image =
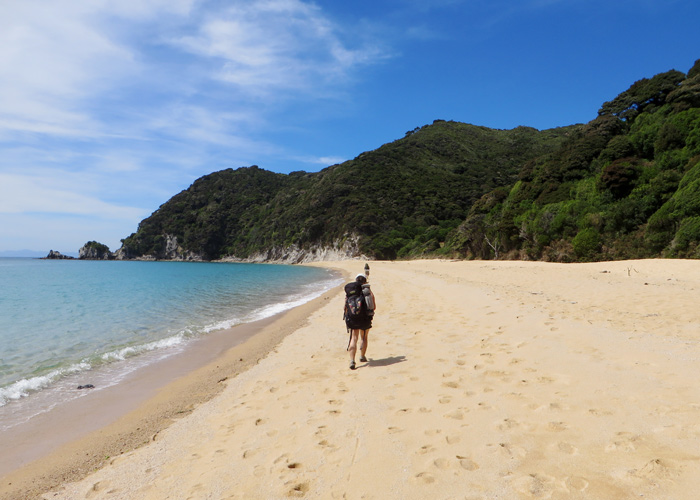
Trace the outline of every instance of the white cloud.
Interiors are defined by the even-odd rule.
[[[8,174],[0,174],[0,213],[7,214],[36,213],[63,214],[90,216],[99,213],[102,217],[110,219],[126,219],[131,220],[143,214],[143,210],[105,202],[96,197],[85,194],[76,189],[75,178],[62,180],[62,176],[35,176]]]
[[[313,157],[299,158],[299,160],[308,163],[316,165],[329,166],[344,162],[348,159],[346,158],[331,156],[324,156],[322,157]]]
[[[173,43],[184,50],[219,62],[215,75],[220,80],[234,85],[240,90],[252,95],[268,95],[273,92],[289,90],[306,92],[322,90],[330,82],[337,81],[359,65],[373,62],[386,56],[378,48],[370,46],[351,48],[340,39],[341,29],[324,16],[321,10],[314,5],[295,0],[267,0],[258,2],[238,1],[223,11],[209,14],[199,28],[196,34],[174,39]],[[356,33],[353,40],[362,40],[362,33]]]
[[[25,0],[21,2],[4,3],[0,10],[0,125],[7,136],[7,130],[45,133],[55,135],[94,135],[99,129],[98,123],[84,104],[84,100],[110,85],[109,79],[130,66],[134,60],[131,52],[108,39],[94,22],[96,14],[83,2]]]

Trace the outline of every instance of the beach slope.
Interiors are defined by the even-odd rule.
[[[307,324],[285,338],[269,355],[245,372],[228,379],[222,392],[155,436],[145,446],[110,459],[104,467],[81,480],[44,495],[46,499],[351,499],[624,499],[641,498],[696,499],[700,485],[700,362],[700,261],[646,260],[584,264],[420,261],[371,264],[370,282],[378,304],[366,362],[348,370],[347,337],[342,320],[343,295],[341,289],[311,315]],[[362,270],[363,262],[323,263],[353,274]]]

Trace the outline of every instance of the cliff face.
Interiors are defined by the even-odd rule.
[[[302,248],[296,245],[292,245],[287,247],[273,247],[264,251],[254,254],[244,259],[233,258],[231,257],[220,259],[224,261],[260,263],[301,264],[311,262],[348,260],[357,259],[369,260],[369,258],[361,252],[358,245],[359,238],[357,235],[343,240],[336,240],[332,245],[313,245],[308,248]]]
[[[359,237],[355,235],[350,237],[338,240],[329,245],[313,245],[307,248],[302,248],[296,245],[285,246],[277,246],[255,253],[243,258],[234,256],[226,256],[215,260],[225,262],[260,263],[300,264],[310,262],[357,259],[369,259],[359,249],[358,245]],[[176,235],[164,235],[166,240],[165,253],[158,255],[134,255],[127,253],[124,246],[112,255],[115,260],[139,260],[154,261],[158,260],[198,262],[210,260],[206,256],[185,250],[178,244]]]
[[[112,260],[116,257],[114,255],[107,246],[93,241],[92,240],[79,249],[79,259],[86,260]]]

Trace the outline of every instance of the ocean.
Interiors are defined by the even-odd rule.
[[[183,351],[194,340],[218,330],[267,318],[313,299],[343,282],[339,275],[322,268],[268,264],[52,260],[17,258],[0,258],[0,431],[4,431],[85,393],[76,389],[78,385],[90,383],[97,390],[112,386],[136,369]]]

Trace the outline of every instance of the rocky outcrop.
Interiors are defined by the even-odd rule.
[[[79,249],[79,259],[84,260],[112,260],[115,258],[113,254],[106,245],[91,240]]]
[[[43,258],[46,259],[64,259],[68,260],[73,259],[75,258],[71,256],[67,256],[57,251],[51,250],[50,251],[46,257]]]
[[[149,254],[145,255],[136,255],[128,246],[124,245],[113,254],[115,260],[132,260],[153,261],[157,260],[178,261],[206,261],[202,256],[193,252],[184,250],[178,242],[177,236],[169,234],[164,234],[163,236],[165,243],[162,252],[156,255]]]
[[[274,247],[262,252],[260,252],[243,259],[233,256],[222,259],[222,261],[256,263],[302,264],[310,262],[352,260],[358,259],[369,260],[366,255],[360,254],[358,242],[360,238],[356,235],[346,237],[342,240],[337,240],[330,246],[315,245],[308,248],[302,248],[296,245],[292,245],[287,247]]]
[[[201,255],[195,253],[190,251],[186,251],[179,245],[177,236],[168,234],[165,234],[165,239],[164,260],[191,261],[202,261],[204,260]]]
[[[352,235],[336,241],[330,245],[315,245],[305,248],[294,245],[283,247],[272,247],[244,258],[233,256],[228,256],[217,260],[223,262],[262,263],[301,264],[310,262],[327,261],[352,260],[357,259],[369,260],[369,257],[361,253],[359,249],[359,236]],[[130,260],[153,261],[159,260],[174,261],[193,261],[200,262],[209,260],[203,256],[184,249],[178,242],[177,235],[164,234],[165,245],[162,252],[158,255],[134,255],[127,246],[123,246],[111,255],[115,260]]]

